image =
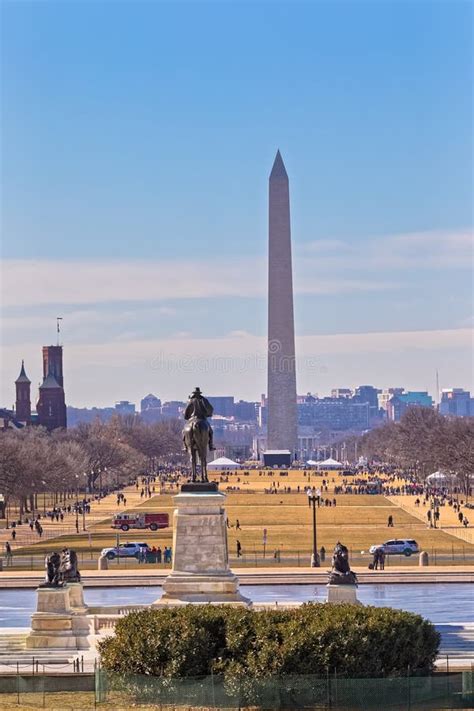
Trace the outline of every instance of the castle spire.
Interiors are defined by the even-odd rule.
[[[26,383],[30,384],[31,382],[27,376],[25,370],[24,364],[24,360],[22,360],[21,368],[20,373],[15,383]]]

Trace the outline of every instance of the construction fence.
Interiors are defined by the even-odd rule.
[[[135,675],[125,676],[105,671],[99,668],[95,672],[97,704],[113,701],[119,708],[124,702],[135,705],[152,704],[164,709],[178,708],[195,709],[235,709],[256,708],[263,711],[293,711],[315,709],[331,709],[335,711],[352,711],[368,709],[442,709],[471,708],[474,701],[473,688],[473,671],[450,674],[438,674],[426,677],[368,678],[351,679],[339,677],[336,671],[330,672],[323,676],[284,676],[256,680],[245,678],[231,681],[217,675],[200,678],[186,678],[176,679]]]

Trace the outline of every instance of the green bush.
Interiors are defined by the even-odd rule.
[[[103,666],[110,671],[168,677],[186,677],[222,674],[230,685],[276,676],[295,674],[327,675],[328,671],[341,677],[369,677],[406,675],[408,670],[412,675],[431,673],[437,655],[439,636],[432,624],[418,615],[389,608],[318,604],[309,603],[295,609],[254,611],[248,609],[208,605],[144,610],[130,613],[117,623],[114,635],[100,643],[100,652]]]

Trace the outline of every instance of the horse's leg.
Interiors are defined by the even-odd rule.
[[[192,474],[192,483],[196,482],[196,451],[194,446],[191,446],[191,454]]]
[[[201,473],[201,478],[202,482],[208,482],[207,471],[207,454],[208,450],[209,436],[208,431],[204,432],[201,439],[200,446]]]

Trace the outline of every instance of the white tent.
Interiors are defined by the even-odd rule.
[[[457,479],[456,474],[452,473],[446,473],[440,470],[438,470],[427,477],[426,480],[428,483],[437,484],[454,483]]]
[[[220,457],[207,464],[207,468],[212,470],[213,469],[217,470],[234,469],[240,469],[242,465],[228,458],[224,457]]]
[[[309,466],[317,466],[318,464],[318,462],[314,460],[309,460],[305,463]]]
[[[344,465],[336,460],[331,458],[329,458],[325,460],[320,462],[319,461],[317,465],[319,469],[329,469],[327,470],[336,469],[340,469],[344,468]]]

